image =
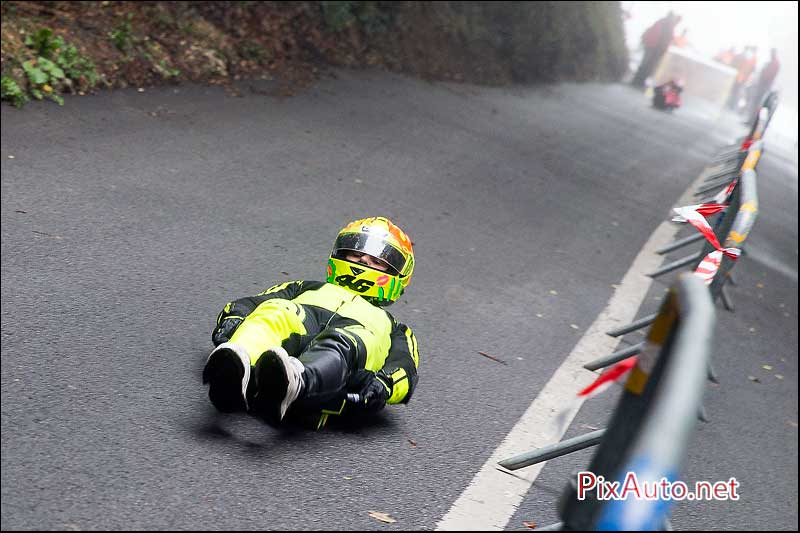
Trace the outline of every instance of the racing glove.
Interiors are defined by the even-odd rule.
[[[379,374],[372,376],[360,393],[361,399],[359,406],[364,412],[377,412],[384,408],[391,393],[391,386],[387,381],[388,378]]]
[[[230,340],[230,338],[244,319],[237,317],[230,317],[221,321],[217,326],[212,334],[212,343],[216,346]]]

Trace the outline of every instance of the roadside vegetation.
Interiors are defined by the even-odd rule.
[[[282,93],[288,94],[319,79],[327,67],[380,68],[433,80],[450,80],[495,85],[560,81],[614,80],[623,74],[627,61],[619,2],[393,2],[371,1],[274,2],[134,2],[122,1],[66,2],[6,1],[2,3],[2,99],[20,107],[30,100],[51,100],[62,105],[64,94],[85,95],[97,90],[191,82],[225,85],[235,92],[233,81],[249,79],[279,80]]]

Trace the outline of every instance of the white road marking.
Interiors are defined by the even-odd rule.
[[[632,322],[653,281],[647,274],[662,265],[663,257],[655,253],[657,249],[673,241],[680,227],[666,220],[658,227],[636,257],[608,304],[499,446],[482,467],[436,527],[436,531],[453,530],[503,530],[546,463],[532,465],[516,471],[510,471],[498,466],[499,461],[560,441],[583,403],[575,394],[594,380],[598,374],[584,369],[583,364],[613,352],[620,340],[609,336],[604,332]],[[706,169],[684,193],[678,201],[677,206],[692,204],[692,193],[711,169]],[[571,407],[560,427],[556,427],[555,415],[567,406]]]

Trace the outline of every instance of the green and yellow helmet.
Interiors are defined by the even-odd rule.
[[[383,217],[373,217],[356,220],[348,224],[338,233],[328,262],[327,281],[345,288],[380,306],[388,305],[397,300],[409,283],[414,269],[414,257],[412,243],[408,236],[388,219]],[[357,252],[371,256],[379,260],[387,266],[387,270],[383,271],[358,262],[349,261],[345,258],[349,252]]]

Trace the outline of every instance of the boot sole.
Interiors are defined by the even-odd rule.
[[[247,411],[247,402],[242,390],[247,385],[242,383],[248,369],[246,369],[238,354],[232,350],[224,349],[212,353],[203,371],[203,383],[209,383],[209,398],[213,405],[221,412],[228,413]]]
[[[259,415],[267,422],[274,425],[281,422],[281,406],[285,399],[289,382],[286,370],[277,353],[267,352],[257,361],[255,369],[258,392],[255,397],[256,409]]]

